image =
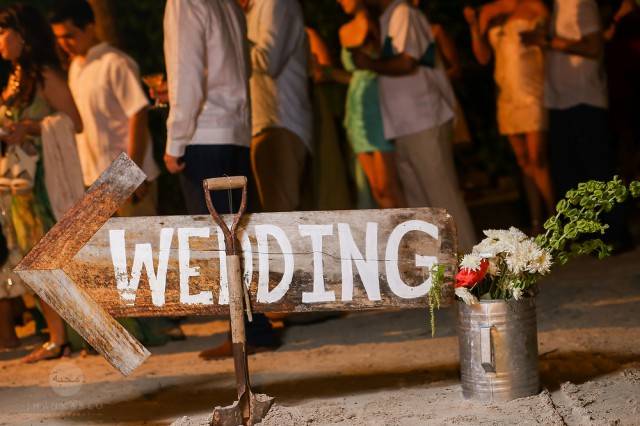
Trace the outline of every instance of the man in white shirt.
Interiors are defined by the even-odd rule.
[[[248,81],[250,72],[245,17],[236,0],[167,0],[164,19],[165,54],[170,112],[167,124],[167,145],[164,162],[171,173],[181,173],[182,186],[189,214],[209,214],[204,198],[202,183],[204,179],[215,177],[241,175],[251,178],[250,156],[251,130],[251,110]],[[254,314],[252,323],[246,324],[247,350],[251,353],[276,347],[279,343],[265,315]],[[237,212],[241,198],[240,194],[233,194],[231,207],[227,192],[219,191],[212,194],[214,206],[219,213]],[[227,339],[222,345],[202,352],[200,356],[206,360],[232,355],[231,339]]]
[[[301,8],[298,0],[238,0],[247,13],[248,35],[251,45],[250,55],[252,68],[251,86],[253,121],[251,154],[253,171],[257,182],[259,197],[263,211],[291,211],[300,207],[300,195],[306,159],[311,150],[312,126],[312,115],[308,89],[308,66],[309,50]]]
[[[167,126],[167,141],[165,163],[170,173],[179,173],[183,192],[189,214],[208,214],[202,188],[202,180],[215,177],[239,175],[251,177],[250,157],[251,129],[251,110],[248,83],[250,71],[247,57],[246,26],[243,13],[234,0],[169,0],[166,4],[164,19],[164,49],[167,75],[170,110]],[[212,195],[214,205],[220,213],[229,213],[238,209],[241,196],[238,191],[234,191],[230,207],[227,194],[215,191]]]
[[[395,141],[398,170],[409,207],[438,207],[447,209],[455,219],[459,235],[460,250],[469,251],[476,241],[475,231],[459,187],[452,154],[453,122],[455,101],[452,89],[443,69],[435,67],[435,42],[427,19],[420,11],[410,6],[406,0],[364,0],[374,17],[379,15],[383,48],[381,59],[374,59],[362,52],[354,51],[354,61],[359,68],[371,70],[379,74],[380,101],[386,138]]]
[[[606,78],[603,62],[604,41],[599,10],[595,0],[555,0],[550,35],[533,32],[523,34],[523,42],[530,44],[536,44],[547,48],[547,74],[545,92],[545,103],[549,110],[549,145],[551,172],[557,194],[563,197],[567,190],[577,187],[578,183],[592,179],[606,180],[614,175],[614,159],[612,142],[608,126],[608,102]]]
[[[78,150],[83,172],[84,184],[89,187],[117,156],[124,152],[147,174],[147,181],[137,190],[132,199],[119,213],[123,215],[156,215],[157,188],[155,183],[160,171],[153,158],[151,138],[147,124],[148,100],[140,83],[138,67],[134,60],[121,51],[98,39],[93,12],[89,4],[83,0],[71,0],[58,3],[50,20],[59,45],[72,59],[69,71],[69,85],[84,125],[84,130],[78,137]]]

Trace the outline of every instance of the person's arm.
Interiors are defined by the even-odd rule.
[[[417,60],[411,56],[405,53],[401,53],[388,58],[373,59],[367,54],[357,49],[352,50],[353,60],[357,68],[366,70],[370,70],[380,75],[391,76],[401,76],[413,74],[417,69],[419,65]]]
[[[139,74],[137,66],[130,58],[122,57],[115,57],[111,60],[109,74],[109,87],[112,89],[114,96],[127,117],[129,121],[129,128],[127,146],[127,154],[139,167],[143,166],[145,154],[148,148],[149,138],[147,111],[149,104],[139,78]]]
[[[572,40],[559,37],[555,37],[550,40],[548,46],[550,49],[593,59],[597,59],[602,56],[604,49],[604,41],[602,32],[597,32],[586,35],[578,40]]]
[[[265,0],[260,3],[252,6],[259,9],[251,13],[259,13],[258,19],[260,24],[254,40],[250,40],[252,44],[250,54],[252,68],[254,73],[263,73],[275,78],[278,76],[286,64],[290,54],[287,50],[287,46],[291,33],[291,29],[294,24],[295,17],[290,11],[285,2],[278,2],[274,0]]]
[[[536,30],[521,33],[522,43],[529,46],[534,45],[549,49],[593,59],[597,59],[602,56],[604,49],[604,39],[600,24],[599,12],[595,3],[583,1],[578,3],[578,10],[576,14],[576,24],[584,35],[578,39],[574,40],[556,36],[552,37],[548,37],[546,33]]]
[[[343,69],[333,67],[329,66],[324,66],[322,72],[326,77],[326,78],[332,81],[342,84],[348,85],[350,82],[353,74]]]
[[[148,121],[148,107],[145,107],[133,115],[129,120],[129,142],[127,146],[127,154],[141,169],[143,165],[149,142]],[[135,194],[138,200],[142,199],[148,192],[149,188],[149,184],[146,180],[136,189]]]
[[[496,0],[481,7],[478,21],[480,33],[486,35],[487,32],[496,20],[504,19],[515,12],[518,6],[519,0]]]
[[[487,65],[490,61],[492,57],[492,50],[485,36],[481,31],[479,22],[477,12],[474,8],[468,6],[464,10],[464,16],[469,25],[471,36],[473,53],[477,60],[482,65]]]
[[[600,31],[588,34],[577,40],[573,40],[560,37],[549,37],[543,32],[537,30],[533,30],[521,33],[521,39],[524,45],[529,46],[536,46],[593,59],[597,59],[602,56],[604,48],[604,39],[603,35]]]
[[[73,122],[76,133],[82,132],[83,127],[81,119],[66,81],[60,73],[46,68],[43,72],[44,83],[42,87],[42,94],[48,104],[56,111],[66,114]],[[2,139],[9,144],[21,144],[29,136],[40,136],[41,132],[41,120],[36,120],[26,119],[12,124],[7,127],[9,134]]]
[[[72,120],[76,133],[82,132],[83,128],[83,124],[72,95],[69,88],[66,80],[61,73],[48,69],[43,72],[44,81],[43,92],[44,98],[54,110],[64,113]]]
[[[140,167],[143,165],[149,141],[148,134],[148,107],[145,107],[133,115],[129,120],[129,142],[127,146],[127,155]]]
[[[425,18],[417,11],[406,5],[401,4],[394,12],[389,23],[388,36],[396,54],[385,58],[373,59],[360,50],[352,50],[354,62],[356,67],[373,71],[381,75],[390,76],[403,76],[415,73],[420,65],[419,61],[427,51],[433,41]]]
[[[345,70],[328,65],[321,64],[313,53],[310,57],[311,65],[310,73],[315,83],[330,82],[334,82],[347,85],[350,83],[351,77],[351,73]]]
[[[440,25],[433,25],[432,29],[436,43],[441,53],[446,66],[446,71],[449,78],[455,80],[461,76],[461,69],[462,69],[457,49],[453,40],[443,27]]]
[[[187,146],[196,129],[196,118],[205,98],[204,92],[206,73],[206,67],[205,60],[207,56],[205,37],[207,25],[213,24],[206,22],[207,13],[201,6],[201,2],[193,2],[189,0],[168,0],[165,11],[164,20],[164,49],[168,87],[168,96],[170,104],[170,110],[167,122],[167,140],[165,158],[165,163],[171,173],[178,173],[184,168],[179,159],[183,156]]]

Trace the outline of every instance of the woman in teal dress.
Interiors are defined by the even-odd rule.
[[[21,4],[0,8],[0,56],[11,64],[11,75],[0,96],[0,121],[2,149],[0,160],[0,209],[3,231],[8,243],[9,257],[0,274],[0,327],[8,328],[14,325],[8,321],[6,300],[20,296],[25,289],[18,277],[10,273],[17,262],[27,253],[55,222],[45,187],[42,154],[41,125],[43,119],[56,111],[64,113],[71,118],[77,131],[81,130],[82,124],[68,87],[56,51],[55,39],[47,22],[35,8]],[[26,358],[26,363],[58,357],[64,352],[67,341],[64,322],[47,304],[40,301],[49,331],[49,340]]]
[[[337,0],[345,12],[354,18],[340,28],[340,40],[342,47],[341,57],[345,71],[331,69],[327,71],[333,79],[349,85],[346,102],[345,127],[350,144],[365,174],[375,202],[381,208],[397,208],[405,206],[405,200],[401,188],[395,164],[394,144],[385,139],[379,100],[377,75],[371,71],[357,70],[353,63],[350,49],[358,48],[373,56],[379,55],[379,34],[376,24],[369,17],[362,0]]]

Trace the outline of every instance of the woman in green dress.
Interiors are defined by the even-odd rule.
[[[11,64],[11,73],[7,84],[2,91],[0,99],[0,139],[2,143],[2,156],[0,160],[0,205],[3,231],[8,242],[9,258],[2,271],[0,285],[0,298],[4,295],[11,297],[19,296],[23,288],[18,278],[9,272],[15,265],[55,223],[45,186],[42,153],[41,124],[43,119],[55,112],[65,113],[71,118],[77,132],[82,131],[82,124],[64,75],[57,52],[55,40],[48,23],[35,8],[22,4],[0,8],[0,57]],[[40,301],[49,331],[49,341],[25,358],[24,362],[32,362],[59,357],[64,353],[67,341],[64,322],[46,303]],[[7,327],[5,309],[6,302],[1,302],[0,307],[0,327]]]
[[[371,71],[357,70],[353,63],[350,49],[357,48],[374,56],[379,55],[379,32],[376,24],[369,16],[362,0],[337,0],[345,12],[354,18],[340,28],[341,56],[344,70],[329,69],[325,71],[332,79],[349,85],[346,102],[345,127],[349,141],[361,167],[364,171],[375,202],[381,208],[398,208],[406,205],[396,170],[394,147],[392,143],[385,139],[379,100],[377,75]]]

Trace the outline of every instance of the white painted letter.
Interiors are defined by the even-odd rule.
[[[368,297],[372,301],[381,300],[379,280],[379,276],[377,244],[377,223],[372,222],[368,222],[366,229],[366,259],[364,259],[353,239],[349,225],[345,223],[339,223],[338,228],[341,258],[342,278],[342,301],[351,301],[353,297],[353,276],[352,259],[355,264]]]
[[[313,292],[302,292],[302,302],[307,303],[330,302],[335,300],[335,295],[334,291],[326,291],[324,286],[323,263],[323,236],[328,236],[333,234],[333,225],[299,225],[299,231],[301,236],[307,236],[311,237],[313,256],[314,273],[313,284]]]
[[[160,248],[158,258],[158,271],[154,272],[152,248],[150,243],[136,244],[135,248],[130,280],[127,268],[125,230],[109,230],[110,248],[118,291],[125,304],[131,306],[135,304],[136,294],[144,265],[152,294],[152,303],[156,306],[164,306],[165,300],[166,277],[171,244],[174,228],[162,228],[160,235]]]
[[[259,271],[257,301],[261,303],[273,303],[278,301],[285,295],[289,288],[292,280],[294,268],[294,259],[290,242],[282,229],[274,225],[268,225],[256,225],[255,230],[257,242],[259,258]],[[270,291],[269,286],[269,255],[268,236],[273,236],[279,244],[283,255],[284,265],[284,270],[282,278],[280,282],[274,289]]]
[[[399,297],[408,299],[421,297],[427,294],[431,286],[431,276],[423,283],[417,286],[409,286],[403,282],[399,272],[398,263],[399,249],[402,238],[410,231],[420,231],[425,233],[437,240],[439,235],[438,229],[435,225],[419,220],[410,220],[397,226],[390,235],[387,244],[385,258],[387,280],[391,290]],[[431,268],[437,261],[437,257],[433,256],[424,256],[415,254],[415,263],[417,267],[424,267]]]
[[[180,303],[187,304],[198,304],[209,305],[213,304],[213,295],[211,291],[203,291],[197,294],[190,294],[189,283],[189,278],[200,276],[199,267],[190,267],[190,255],[189,238],[194,237],[209,238],[210,234],[209,226],[200,228],[178,228],[178,239],[180,279]]]

